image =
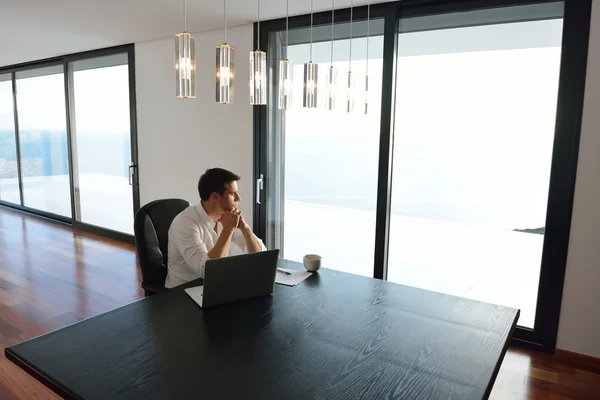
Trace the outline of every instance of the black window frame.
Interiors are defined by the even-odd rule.
[[[553,148],[545,233],[534,329],[519,327],[515,330],[513,341],[518,344],[552,353],[556,350],[556,345],[569,241],[578,158],[582,115],[584,100],[592,0],[563,0],[564,6],[561,61],[555,132]],[[375,248],[373,278],[386,279],[390,220],[395,87],[398,25],[402,18],[532,4],[554,3],[558,0],[405,0],[371,5],[370,19],[384,18],[384,31],[383,86],[381,112]],[[263,175],[265,185],[269,184],[267,157],[268,107],[254,107],[254,175],[255,181],[253,198],[260,199],[264,192],[256,180]],[[261,22],[259,39],[256,23],[254,27],[254,46],[260,45],[263,50],[269,48],[268,38],[271,32],[286,30],[286,19],[281,19]],[[264,241],[267,236],[266,201],[254,204],[254,230]],[[311,15],[289,17],[289,29],[310,27]],[[331,11],[313,14],[314,26],[331,24]],[[335,24],[350,21],[350,9],[335,10]],[[367,19],[367,6],[353,8],[353,17],[355,21]]]
[[[20,205],[0,200],[0,206],[17,210],[31,215],[71,226],[75,229],[128,243],[134,244],[134,236],[121,232],[89,224],[76,220],[75,215],[74,169],[72,153],[73,138],[70,101],[73,97],[72,72],[69,68],[69,63],[89,59],[118,54],[126,54],[128,62],[129,92],[130,131],[131,139],[131,154],[133,173],[132,187],[133,191],[133,213],[140,209],[137,129],[135,69],[135,52],[134,43],[101,49],[88,51],[1,67],[0,74],[11,74],[12,81],[13,107],[16,142],[18,177],[20,192]],[[21,156],[19,136],[16,78],[17,72],[59,65],[63,66],[67,141],[71,207],[71,217],[67,217],[25,206],[23,200],[21,164]]]

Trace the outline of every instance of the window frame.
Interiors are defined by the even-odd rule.
[[[553,147],[545,233],[534,329],[517,326],[513,339],[515,343],[549,352],[555,352],[568,249],[577,166],[586,75],[591,13],[591,0],[563,0],[564,6],[561,61],[554,142]],[[373,267],[373,278],[387,279],[388,250],[392,187],[393,138],[395,107],[395,86],[398,28],[402,18],[417,17],[448,13],[533,4],[556,3],[557,0],[405,0],[371,5],[370,19],[384,18],[383,71],[376,220],[375,251]],[[254,161],[253,170],[255,181],[253,199],[264,198],[265,188],[269,183],[267,157],[269,108],[276,105],[269,105],[265,107],[254,107]],[[254,46],[263,49],[269,48],[268,40],[270,32],[285,31],[286,19],[281,19],[261,22],[260,39],[258,35],[257,24],[254,25]],[[254,229],[262,240],[266,239],[267,217],[265,200],[254,204]],[[289,17],[290,29],[310,27],[311,15]],[[331,11],[313,14],[313,26],[331,24]],[[335,24],[350,21],[350,9],[335,10]],[[367,6],[353,8],[353,20],[367,20]],[[264,179],[261,187],[258,180],[262,175]]]
[[[14,209],[45,219],[72,226],[76,229],[109,238],[134,244],[134,236],[81,222],[75,219],[75,199],[73,175],[72,138],[71,102],[73,89],[70,78],[73,74],[69,67],[70,62],[118,54],[126,54],[128,62],[129,84],[129,104],[132,165],[134,169],[134,178],[132,183],[133,197],[132,212],[136,212],[140,208],[139,189],[139,175],[138,160],[136,98],[135,81],[135,49],[133,44],[129,44],[107,48],[88,51],[8,66],[0,68],[0,74],[11,74],[13,94],[13,109],[15,124],[16,145],[18,169],[18,175],[21,198],[20,205],[0,200],[0,206]],[[71,205],[71,216],[67,217],[25,206],[23,202],[23,194],[21,164],[21,151],[19,139],[19,133],[16,82],[16,73],[23,71],[61,65],[63,66],[66,119],[67,143]]]

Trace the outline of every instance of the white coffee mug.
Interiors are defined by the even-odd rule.
[[[318,270],[321,266],[321,258],[319,255],[313,254],[307,254],[309,255],[305,255],[303,259],[303,263],[308,272],[314,272]]]

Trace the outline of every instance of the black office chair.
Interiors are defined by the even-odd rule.
[[[167,289],[164,285],[167,274],[168,250],[168,232],[173,219],[189,205],[187,201],[180,199],[164,199],[150,202],[139,209],[135,216],[134,227],[135,241],[143,278],[142,285],[146,297]]]

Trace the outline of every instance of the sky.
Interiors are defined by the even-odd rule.
[[[544,21],[400,34],[399,45],[414,49],[404,51],[398,59],[395,111],[392,210],[405,215],[510,229],[544,227],[545,221],[557,101],[561,51],[560,46],[561,20]],[[320,109],[302,109],[302,63],[296,63],[294,106],[285,116],[286,135],[286,199],[374,210],[376,202],[381,90],[382,48],[377,44],[371,46],[369,114],[362,114],[366,60],[353,59],[352,70],[356,77],[355,110],[351,114],[345,111],[345,81],[349,63],[334,56],[334,65],[338,71],[337,110],[325,110],[325,72],[332,62],[320,58]],[[290,60],[308,56],[307,45],[299,45],[290,50]],[[328,43],[320,43],[313,48],[315,54],[326,54]],[[476,37],[461,48],[451,38]],[[510,46],[515,36],[511,28],[523,38],[518,46]],[[334,47],[348,49],[346,41]],[[430,48],[430,54],[423,54],[423,48]]]
[[[74,89],[76,124],[78,132],[101,132],[105,134],[119,134],[128,133],[129,127],[129,98],[128,69],[125,65],[96,69],[90,69],[74,72]],[[66,122],[64,88],[64,75],[60,73],[35,77],[17,79],[17,99],[19,118],[19,126],[21,130],[45,130],[64,131],[66,127]],[[0,129],[14,129],[12,103],[11,82],[0,82]]]

